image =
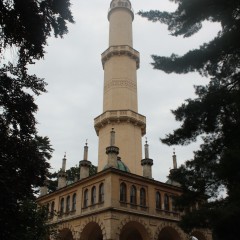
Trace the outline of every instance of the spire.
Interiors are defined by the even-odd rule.
[[[117,159],[119,152],[119,148],[115,146],[115,132],[113,127],[110,133],[110,146],[106,148],[106,153],[108,156],[107,168],[109,167],[113,167],[117,168]]]
[[[89,162],[88,159],[88,146],[87,139],[84,147],[83,161],[82,159],[79,163],[80,169],[80,180],[84,178],[90,177],[89,176],[89,171],[91,164],[90,160]]]
[[[177,158],[175,152],[175,147],[173,150],[173,157],[172,155],[173,161],[173,169],[177,169]]]
[[[46,176],[43,184],[44,185],[40,187],[40,196],[39,194],[40,197],[48,194],[48,186],[49,184],[47,178]]]
[[[66,170],[66,153],[65,151],[64,158],[62,160],[62,167],[59,172],[58,175],[58,189],[66,186],[66,181],[67,177]]]
[[[62,160],[62,171],[65,172],[66,170],[66,153],[65,151],[64,158]]]
[[[149,147],[148,143],[147,138],[146,136],[145,149],[145,159],[149,158]]]
[[[88,139],[86,139],[86,142],[84,148],[84,153],[83,160],[88,160],[88,142],[87,144]]]
[[[152,178],[152,170],[153,160],[149,158],[149,147],[148,142],[146,137],[146,141],[144,146],[145,150],[145,159],[143,159],[141,160],[141,164],[143,168],[143,177],[150,178]]]
[[[115,144],[115,132],[113,127],[112,130],[110,134],[111,138],[110,136],[110,146],[114,146]]]

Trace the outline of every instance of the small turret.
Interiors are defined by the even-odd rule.
[[[65,187],[66,185],[67,176],[66,171],[66,152],[62,161],[62,167],[59,172],[58,175],[58,189]]]
[[[45,179],[44,184],[44,185],[40,187],[40,193],[39,197],[43,196],[48,194],[48,183],[47,179]]]
[[[173,163],[173,167],[174,168],[170,169],[170,174],[173,174],[177,169],[177,157],[175,151],[175,150],[174,148],[172,157]],[[169,178],[166,182],[168,184],[176,186],[181,187],[180,183],[177,182]]]
[[[174,148],[173,157],[172,155],[173,161],[173,169],[177,169],[177,158],[175,153],[175,149]]]
[[[141,160],[141,164],[143,168],[143,177],[149,178],[152,179],[152,170],[153,160],[149,158],[149,146],[146,138],[146,142],[144,146],[145,150],[145,158]]]
[[[88,146],[87,141],[86,139],[86,143],[84,147],[84,151],[83,160],[81,160],[79,164],[80,166],[80,180],[85,178],[89,177],[89,171],[91,164],[90,160],[89,162],[88,159]]]
[[[117,168],[117,163],[118,165],[117,161],[119,152],[119,148],[115,146],[115,132],[113,127],[112,130],[110,133],[110,146],[106,148],[106,154],[108,155],[107,166],[104,168],[108,168],[112,167]]]

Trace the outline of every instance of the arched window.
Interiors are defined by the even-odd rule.
[[[161,209],[161,196],[160,192],[156,192],[156,209]]]
[[[123,202],[127,202],[127,188],[125,183],[121,183],[120,186],[120,201]]]
[[[49,205],[50,207],[49,203],[47,203],[46,208],[47,215],[49,212]]]
[[[66,203],[66,212],[67,214],[70,210],[70,196],[67,196]]]
[[[164,210],[170,211],[169,210],[169,197],[166,193],[164,196]]]
[[[91,194],[91,202],[92,206],[94,204],[96,204],[96,187],[94,187],[96,186],[92,187]]]
[[[172,211],[177,212],[178,210],[176,203],[176,196],[174,196],[171,198],[172,204]]]
[[[88,190],[87,188],[84,192],[84,208],[88,207]]]
[[[99,203],[103,203],[104,201],[104,185],[102,182],[99,187]]]
[[[133,184],[131,187],[130,194],[130,202],[131,204],[135,204],[136,206],[137,202],[137,198],[136,193],[137,193],[136,188]]]
[[[141,188],[140,191],[140,206],[141,206],[145,207],[146,205],[146,192],[144,188]]]
[[[52,200],[50,212],[50,217],[53,217],[54,215],[55,202],[53,201]]]
[[[62,198],[60,204],[60,214],[63,214],[64,210],[64,198]]]
[[[72,211],[76,211],[76,193],[74,193],[72,199]]]

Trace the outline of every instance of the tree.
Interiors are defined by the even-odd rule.
[[[198,49],[191,50],[181,57],[173,53],[170,57],[153,55],[153,67],[168,73],[186,73],[196,71],[210,79],[206,86],[195,86],[195,92],[197,97],[193,99],[188,99],[177,109],[173,111],[176,120],[181,122],[181,126],[172,133],[168,135],[161,141],[168,145],[186,145],[194,141],[200,136],[203,140],[199,150],[194,153],[194,158],[188,161],[178,169],[172,172],[169,177],[182,185],[183,194],[177,201],[182,208],[193,205],[200,200],[202,207],[198,210],[188,212],[182,220],[181,225],[188,233],[195,227],[211,227],[215,239],[222,240],[234,240],[239,239],[240,215],[240,70],[240,1],[231,0],[227,1],[221,0],[173,0],[178,5],[177,10],[171,13],[158,11],[138,12],[142,17],[146,17],[151,21],[166,24],[169,30],[173,36],[179,36],[190,37],[201,29],[203,21],[217,22],[221,24],[222,29],[214,39],[204,44]],[[219,196],[221,192],[225,192],[222,197]]]
[[[45,217],[41,209],[37,208],[34,204],[36,193],[36,188],[42,185],[48,172],[50,166],[48,161],[51,157],[52,149],[48,138],[39,136],[36,127],[36,123],[35,114],[38,108],[34,100],[36,96],[46,91],[46,84],[43,79],[38,78],[37,76],[28,74],[28,64],[33,64],[37,60],[43,57],[47,39],[53,34],[57,37],[61,37],[67,33],[67,22],[74,22],[71,13],[69,0],[12,0],[10,1],[0,0],[0,25],[1,29],[0,48],[0,57],[1,61],[0,68],[0,188],[1,196],[0,213],[1,211],[0,222],[1,227],[0,236],[1,239],[44,239],[43,235],[39,234],[39,231],[44,228],[43,224]],[[17,56],[12,62],[4,63],[8,60],[7,55],[8,48],[12,48],[17,52]],[[36,226],[32,224],[37,222]]]

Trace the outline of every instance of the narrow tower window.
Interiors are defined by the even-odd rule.
[[[120,186],[120,201],[123,202],[127,202],[127,191],[126,184],[125,183],[121,183]]]
[[[96,204],[96,187],[94,187],[96,186],[92,187],[91,194],[91,203],[92,205]]]
[[[131,204],[135,204],[136,205],[137,204],[136,193],[136,188],[133,184],[131,187],[130,194],[130,202]]]
[[[84,208],[87,208],[88,206],[88,190],[87,188],[84,192]]]
[[[160,192],[156,192],[156,209],[161,209],[161,196]]]
[[[170,211],[169,210],[169,197],[166,193],[164,196],[164,210]]]
[[[104,185],[102,182],[99,187],[99,203],[103,203],[104,201]]]
[[[66,212],[67,214],[70,210],[70,196],[67,196],[66,203]]]
[[[140,206],[145,207],[146,205],[146,192],[144,188],[141,188],[140,191]]]
[[[60,214],[63,214],[64,210],[64,198],[62,198],[60,204]]]
[[[72,211],[76,211],[76,193],[74,193],[72,199]]]

